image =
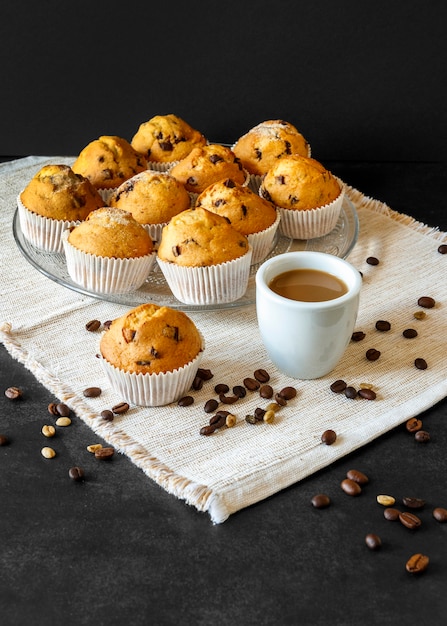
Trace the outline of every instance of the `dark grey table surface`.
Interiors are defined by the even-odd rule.
[[[53,463],[45,462],[37,452],[42,446],[41,426],[48,422],[48,404],[56,399],[20,364],[0,348],[0,433],[8,437],[10,445],[0,446],[0,623],[5,626],[38,625],[217,625],[364,625],[406,623],[444,624],[447,611],[447,525],[435,521],[431,513],[435,506],[447,507],[447,400],[441,401],[419,417],[432,438],[428,444],[418,444],[402,425],[329,467],[267,499],[236,514],[222,525],[212,525],[209,518],[163,491],[125,457],[116,454],[112,461],[85,465],[86,481],[77,484],[68,478],[68,468],[79,463],[80,450],[98,439],[88,427],[74,417],[69,436],[63,436],[64,454]],[[447,232],[446,163],[361,163],[335,162],[325,164],[338,176],[367,195],[386,202],[390,207]],[[376,499],[378,492],[393,495],[402,511],[401,498],[408,496],[426,499],[426,505],[418,514],[423,523],[418,530],[409,530],[399,523],[386,521]],[[362,470],[371,480],[360,497],[349,497],[340,490],[340,483],[350,468]],[[428,571],[417,576],[406,573],[405,561],[415,552],[430,556]],[[323,491],[332,497],[331,507],[320,511],[311,506],[311,497]],[[383,539],[381,549],[372,552],[365,544],[366,533],[375,533]],[[2,392],[12,385],[24,391],[19,401],[10,400]]]

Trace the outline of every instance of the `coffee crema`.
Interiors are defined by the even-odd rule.
[[[280,296],[293,300],[308,302],[320,302],[332,300],[340,297],[348,292],[348,287],[342,280],[334,275],[324,271],[313,269],[301,268],[287,271],[280,274],[273,278],[268,284],[269,288]]]

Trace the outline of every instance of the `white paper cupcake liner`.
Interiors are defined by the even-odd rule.
[[[87,253],[77,249],[68,242],[69,230],[62,234],[62,240],[65,253],[68,272],[73,281],[90,291],[103,294],[111,294],[128,293],[136,290],[143,284],[151,270],[156,256],[155,252],[142,257],[121,259],[108,257],[103,257]]]
[[[280,223],[280,212],[276,210],[277,216],[274,223],[263,231],[246,236],[253,250],[252,255],[251,264],[253,265],[258,263],[264,259],[268,255],[272,248],[274,239]]]
[[[72,221],[56,220],[39,215],[26,208],[22,203],[19,195],[17,199],[18,213],[19,215],[20,227],[25,238],[34,246],[47,252],[56,253],[63,253],[62,235],[64,231],[73,226],[80,224],[80,221]]]
[[[204,341],[202,349],[194,360],[182,367],[171,372],[155,374],[130,373],[119,369],[112,365],[104,358],[100,358],[102,368],[112,387],[122,399],[133,405],[151,407],[163,406],[176,401],[186,394],[191,388],[203,355]]]
[[[246,254],[234,260],[219,264],[203,267],[184,267],[157,258],[158,264],[174,296],[182,303],[197,305],[208,305],[232,302],[243,296],[247,288],[252,254],[252,249],[250,245]]]
[[[331,202],[323,206],[314,209],[302,210],[287,209],[282,207],[277,207],[281,215],[279,227],[280,233],[287,237],[294,239],[311,239],[320,237],[325,235],[332,231],[335,227],[339,218],[343,202],[345,192],[343,183],[339,181],[341,191],[339,196]],[[268,199],[264,194],[262,183],[258,191],[261,197]]]

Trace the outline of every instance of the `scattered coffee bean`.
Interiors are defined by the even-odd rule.
[[[446,244],[442,244],[437,248],[438,253],[443,254],[441,255],[447,254],[447,246]]]
[[[360,471],[355,469],[352,469],[347,472],[347,478],[352,480],[357,483],[361,485],[366,485],[369,481],[369,479],[367,475]]]
[[[383,332],[389,331],[391,328],[391,323],[385,320],[378,320],[375,325],[375,328],[380,331]]]
[[[347,385],[347,384],[344,380],[340,379],[335,381],[330,385],[330,387],[331,391],[335,393],[341,393],[346,389]]]
[[[87,446],[87,451],[94,454],[96,451],[102,448],[102,444],[98,443],[96,444],[91,444]]]
[[[418,320],[422,320],[426,318],[427,315],[425,311],[416,311],[413,315],[414,318]]]
[[[272,398],[274,392],[272,387],[269,385],[262,385],[259,390],[259,393],[261,397],[265,399],[269,399]]]
[[[243,380],[243,382],[244,386],[250,391],[255,391],[259,389],[260,387],[260,382],[253,378],[248,377]]]
[[[432,308],[436,305],[435,299],[429,296],[423,296],[418,299],[418,300],[417,304],[423,308]]]
[[[215,393],[218,395],[222,393],[222,394],[226,394],[229,390],[229,386],[228,385],[223,383],[218,383],[214,388]]]
[[[388,507],[393,506],[395,503],[395,498],[392,496],[387,495],[383,494],[381,494],[376,497],[377,502],[381,505]]]
[[[200,435],[208,436],[214,433],[217,429],[218,428],[214,425],[206,425],[208,426],[204,426],[199,430]]]
[[[344,390],[344,392],[343,392],[346,397],[350,399],[355,399],[357,396],[357,389],[352,386],[347,386]]]
[[[376,394],[372,389],[366,388],[362,388],[358,390],[358,395],[364,399],[369,400],[375,400],[376,398]]]
[[[289,386],[282,389],[281,390],[278,395],[286,400],[290,400],[296,397],[297,393],[297,390],[293,387]]]
[[[198,368],[196,376],[203,380],[203,381],[207,381],[213,378],[213,374],[210,369]]]
[[[75,481],[80,481],[84,479],[84,473],[83,469],[77,466],[70,468],[68,473],[70,478]]]
[[[400,511],[397,509],[391,507],[387,507],[384,511],[384,517],[389,521],[396,521],[399,519]]]
[[[287,399],[285,398],[279,392],[275,394],[274,398],[276,403],[280,406],[282,406],[282,407],[287,405]]]
[[[367,350],[366,354],[366,358],[370,361],[374,361],[378,360],[381,355],[381,353],[379,350],[372,348],[371,348]]]
[[[237,385],[233,387],[232,391],[234,395],[238,396],[238,398],[243,398],[245,397],[247,392],[246,391],[245,387],[244,387],[240,385]]]
[[[54,449],[50,447],[44,447],[41,449],[41,453],[43,457],[47,459],[51,459],[55,457],[56,455],[56,453]]]
[[[416,442],[421,443],[428,443],[430,440],[430,435],[427,431],[423,430],[419,430],[414,435]]]
[[[257,424],[259,421],[255,416],[251,414],[247,414],[245,417],[245,421],[250,424]]]
[[[442,507],[437,507],[432,512],[433,516],[438,522],[443,523],[447,522],[447,509]]]
[[[62,427],[66,427],[72,424],[70,417],[59,417],[55,422],[57,426]]]
[[[202,388],[204,383],[204,379],[199,376],[196,376],[193,381],[192,386],[193,390],[198,391],[200,391]]]
[[[362,341],[366,336],[366,334],[362,331],[356,331],[352,334],[351,339],[352,341],[357,342]]]
[[[407,420],[405,427],[406,425],[406,430],[411,433],[414,433],[422,429],[422,422],[419,418],[414,417]]]
[[[402,500],[403,504],[408,508],[415,509],[422,509],[425,505],[425,500],[420,498],[410,497],[403,497]]]
[[[377,550],[381,547],[382,543],[382,542],[379,536],[373,533],[370,533],[366,535],[365,540],[367,547],[372,550]]]
[[[411,530],[415,530],[419,528],[422,523],[420,518],[413,513],[404,511],[399,514],[399,521],[407,528]]]
[[[102,392],[101,388],[97,387],[90,387],[85,389],[84,388],[83,395],[86,397],[92,398],[100,396]]]
[[[109,330],[113,320],[108,320],[104,322],[103,325],[104,330]]]
[[[118,403],[111,408],[112,412],[116,415],[120,415],[126,413],[129,409],[130,408],[128,403],[123,401],[123,402]]]
[[[260,407],[257,407],[254,412],[254,416],[258,421],[262,421],[264,418],[265,413],[266,415],[267,410]],[[268,409],[270,410],[274,412],[273,409]]]
[[[95,319],[96,320],[92,320],[86,323],[85,327],[87,331],[91,332],[95,332],[96,331],[101,327],[101,323],[100,321]]]
[[[95,450],[94,454],[97,459],[103,460],[107,460],[111,458],[114,455],[115,451],[113,447],[102,447],[100,448]]]
[[[229,413],[226,417],[226,421],[225,423],[227,427],[228,428],[229,428],[233,427],[236,423],[236,416],[233,414]]]
[[[226,395],[222,393],[220,394],[219,395],[219,401],[224,404],[232,404],[236,402],[240,399],[239,396],[235,395],[231,396],[226,396]]]
[[[219,412],[212,416],[209,421],[209,425],[214,426],[216,430],[217,429],[222,428],[226,423],[226,416],[227,416],[226,412]]]
[[[344,492],[348,495],[353,496],[357,496],[361,494],[362,490],[361,486],[356,482],[348,478],[345,478],[341,483],[341,487]]]
[[[426,571],[429,564],[429,557],[422,554],[418,553],[411,556],[408,560],[406,564],[406,571],[412,574],[418,574],[422,573]]]
[[[103,410],[100,415],[103,420],[106,421],[110,422],[114,420],[114,413],[110,410],[106,410]]]
[[[269,403],[266,408],[266,410],[272,410],[276,412],[280,410],[281,408],[281,406],[279,404],[275,403]]]
[[[312,497],[311,502],[313,507],[319,509],[328,507],[331,503],[330,497],[323,493],[319,493],[321,494],[317,494]]]
[[[9,439],[6,435],[2,434],[0,434],[0,446],[5,446],[9,444]]]
[[[329,446],[330,445],[334,444],[337,438],[336,432],[334,430],[328,429],[322,433],[321,438],[322,443]]]
[[[261,383],[261,384],[266,383],[270,380],[270,376],[266,370],[262,369],[256,369],[254,373],[254,377],[257,381]]]
[[[6,389],[4,393],[7,398],[11,400],[17,400],[22,397],[22,390],[19,388],[15,386],[11,386]]]
[[[69,407],[64,403],[60,403],[56,404],[56,411],[58,415],[62,417],[66,417],[70,416],[71,411]]]
[[[213,398],[211,398],[205,403],[204,408],[205,413],[211,413],[217,410],[219,404],[217,400]]]
[[[194,398],[191,396],[185,396],[181,398],[180,398],[177,403],[179,407],[185,407],[190,405],[194,403]]]
[[[405,329],[402,334],[404,338],[411,339],[417,337],[418,333],[415,329],[411,328],[407,328],[409,329]]]
[[[273,423],[275,419],[275,411],[271,410],[267,411],[266,411],[263,417],[263,421],[269,424]]]
[[[54,436],[55,436],[56,430],[54,426],[52,425],[44,425],[41,430],[42,433],[45,437],[50,438]]]
[[[53,415],[55,416],[59,415],[58,411],[57,410],[57,403],[53,402],[51,402],[48,406],[48,412]]]
[[[367,258],[366,261],[367,264],[375,266],[379,264],[379,260],[375,257],[371,256]]]
[[[420,370],[424,370],[427,369],[428,366],[426,360],[423,358],[416,358],[414,362],[415,367]]]

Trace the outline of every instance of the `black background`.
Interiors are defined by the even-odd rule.
[[[344,1],[258,0],[194,1],[178,3],[125,1],[119,4],[96,0],[80,0],[70,3],[51,0],[30,3],[19,0],[3,0],[0,17],[1,86],[0,147],[1,155],[50,154],[76,154],[89,142],[103,134],[115,134],[130,140],[142,122],[157,114],[176,113],[200,130],[212,141],[231,142],[264,119],[282,118],[294,123],[311,144],[314,158],[325,160],[401,161],[441,161],[447,158],[447,109],[443,95],[445,79],[447,4],[442,0]]]

